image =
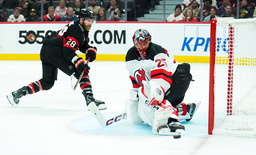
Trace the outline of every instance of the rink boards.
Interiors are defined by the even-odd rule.
[[[157,22],[96,22],[91,29],[89,36],[91,46],[96,46],[98,50],[97,61],[124,61],[125,55],[129,48],[133,46],[132,37],[135,31],[140,28],[147,29],[152,36],[152,42],[153,42],[162,46],[168,50],[170,54],[174,55],[175,59],[181,62],[209,63],[210,23],[179,23]],[[67,24],[66,22],[42,22],[32,23],[25,22],[21,23],[0,23],[0,32],[1,36],[0,41],[0,60],[39,60],[39,54],[43,39],[53,31],[59,30]],[[224,42],[219,44],[226,44]],[[222,48],[225,45],[221,45]],[[219,51],[225,53],[225,51]]]

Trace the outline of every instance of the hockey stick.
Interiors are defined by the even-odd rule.
[[[73,88],[74,92],[75,91],[78,85],[82,78],[84,74],[84,72],[82,72],[79,77],[79,78]]]
[[[84,74],[84,70],[80,75],[74,87],[73,88],[74,92],[75,91],[78,85],[82,78]],[[90,59],[91,58],[89,58],[86,63],[87,65],[88,63]]]
[[[98,122],[102,127],[105,127],[117,122],[119,122],[121,120],[126,119],[127,113],[125,112],[109,119],[105,119],[101,112],[100,111],[97,107],[95,103],[93,102],[89,104],[88,107]]]

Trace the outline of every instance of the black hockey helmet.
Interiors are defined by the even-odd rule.
[[[83,18],[84,19],[88,18],[93,19],[95,18],[95,16],[93,12],[84,8],[83,10],[82,8],[79,14],[79,18]]]
[[[149,42],[150,44],[151,40],[151,36],[147,30],[143,29],[139,29],[137,30],[136,30],[132,38],[132,39],[134,43],[135,44],[139,42]]]

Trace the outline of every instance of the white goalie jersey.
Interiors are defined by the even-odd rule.
[[[140,54],[136,54],[136,48],[131,48],[128,52],[126,58],[126,67],[129,72],[129,75],[133,85],[133,88],[138,88],[142,86],[143,86],[142,80],[143,81],[153,81],[160,85],[164,90],[165,91],[166,91],[171,87],[172,81],[171,77],[176,69],[177,65],[177,63],[173,58],[173,57],[169,55],[165,49],[155,44],[151,43],[147,54],[148,56],[147,58],[142,60],[139,55]]]

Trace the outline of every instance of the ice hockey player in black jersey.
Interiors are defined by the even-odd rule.
[[[19,103],[21,97],[29,94],[33,94],[43,90],[48,90],[52,88],[54,84],[57,79],[57,70],[60,70],[69,76],[74,75],[78,79],[83,72],[82,78],[79,83],[80,87],[85,98],[86,103],[88,106],[91,102],[95,102],[99,109],[102,110],[106,109],[105,103],[102,101],[94,99],[91,83],[88,75],[90,67],[88,65],[83,59],[76,54],[77,50],[85,54],[85,59],[90,62],[94,61],[96,57],[97,48],[93,47],[88,44],[88,34],[94,21],[94,15],[90,10],[82,9],[79,15],[79,20],[71,22],[58,31],[53,33],[44,40],[40,53],[40,57],[42,64],[42,78],[39,80],[31,83],[13,92],[9,95],[7,95],[7,98],[12,105],[15,105]]]
[[[178,64],[173,57],[169,55],[167,50],[156,44],[151,42],[151,36],[147,30],[143,29],[139,29],[135,31],[132,39],[134,44],[134,46],[129,49],[126,55],[126,67],[129,73],[129,76],[133,87],[130,92],[130,98],[127,104],[127,112],[128,120],[132,122],[139,122],[147,124],[151,126],[154,133],[165,134],[180,134],[176,131],[185,131],[185,127],[179,122],[182,119],[189,121],[192,117],[195,111],[197,105],[193,103],[186,104],[182,102],[186,92],[192,79],[192,75],[190,73],[190,65],[186,63]]]

